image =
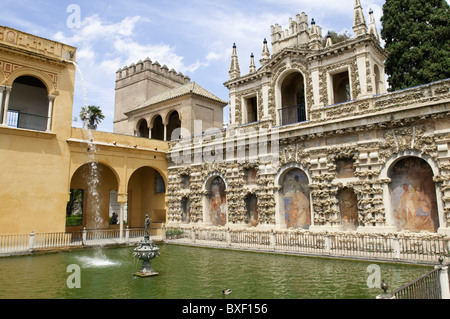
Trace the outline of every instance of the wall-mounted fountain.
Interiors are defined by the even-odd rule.
[[[140,242],[139,246],[134,249],[134,256],[143,261],[141,269],[134,274],[137,276],[142,277],[146,277],[158,275],[157,271],[154,271],[151,265],[151,260],[156,257],[160,255],[159,249],[150,238],[149,231],[148,231],[150,224],[151,220],[146,213],[145,226],[145,234],[144,239]]]

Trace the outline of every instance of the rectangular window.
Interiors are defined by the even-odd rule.
[[[348,70],[345,70],[345,71],[333,74],[332,75],[333,100],[331,104],[336,104],[345,102],[351,100],[351,95],[349,75]]]
[[[243,122],[242,124],[255,122],[258,121],[257,102],[257,96],[254,96],[250,97],[244,98],[244,107]]]

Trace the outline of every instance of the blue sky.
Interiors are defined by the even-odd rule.
[[[211,0],[165,1],[161,0],[141,1],[134,0],[120,1],[73,1],[3,0],[0,12],[0,24],[77,47],[77,60],[82,76],[77,73],[73,111],[73,126],[82,127],[78,116],[82,105],[97,105],[101,107],[106,117],[97,130],[113,132],[115,73],[118,69],[149,57],[152,61],[156,61],[188,76],[194,81],[225,101],[229,101],[228,90],[222,85],[228,78],[232,45],[236,42],[242,76],[249,71],[250,53],[254,53],[258,68],[264,37],[270,42],[270,26],[279,23],[284,29],[288,27],[289,17],[295,18],[296,14],[304,12],[321,27],[325,36],[329,29],[337,32],[352,31],[354,0],[262,0],[256,1],[226,0]],[[367,22],[369,8],[373,9],[379,30],[384,0],[361,0]],[[228,106],[224,115],[224,121],[228,121]]]

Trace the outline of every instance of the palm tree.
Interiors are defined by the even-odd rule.
[[[94,131],[97,127],[97,123],[98,124],[103,120],[105,116],[103,114],[99,106],[97,106],[90,105],[86,107],[82,107],[80,113],[80,117],[81,119],[87,127],[89,129],[93,129]]]

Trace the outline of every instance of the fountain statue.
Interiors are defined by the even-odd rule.
[[[158,275],[158,273],[154,271],[151,265],[151,260],[156,257],[160,255],[159,253],[159,249],[150,238],[149,232],[149,228],[151,220],[146,213],[145,226],[145,234],[144,239],[140,242],[139,246],[134,249],[134,256],[143,261],[141,269],[134,275],[141,277],[146,277]]]

